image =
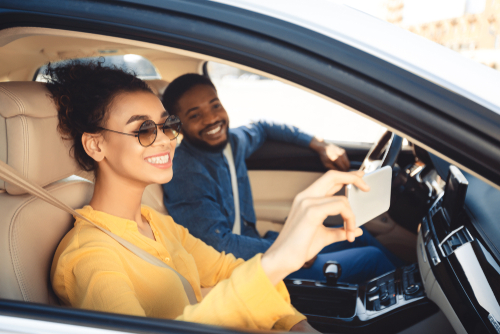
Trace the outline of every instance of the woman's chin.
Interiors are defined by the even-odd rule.
[[[173,174],[171,170],[169,173],[163,173],[165,174],[154,178],[150,183],[153,184],[164,184],[169,182],[172,180]]]

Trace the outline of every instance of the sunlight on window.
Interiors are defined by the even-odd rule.
[[[379,125],[345,108],[325,99],[295,87],[226,65],[210,62],[207,65],[208,72],[216,87],[220,98],[230,118],[230,127],[236,127],[247,124],[253,121],[264,120],[293,125],[310,134],[329,140],[339,141],[372,143],[377,140],[386,129]]]

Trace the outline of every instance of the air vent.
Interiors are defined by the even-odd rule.
[[[453,253],[458,248],[465,244],[474,241],[468,230],[463,226],[462,226],[449,234],[439,245],[443,256],[447,257]]]

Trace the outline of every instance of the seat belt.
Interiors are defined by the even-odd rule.
[[[114,239],[124,247],[142,259],[153,265],[171,270],[178,276],[184,288],[186,294],[191,305],[197,304],[197,300],[193,289],[190,283],[180,274],[176,270],[164,263],[160,260],[142,249],[113,233],[97,225],[73,209],[56,198],[43,188],[29,181],[10,166],[0,160],[0,178],[6,182],[13,184],[27,191],[27,192],[64,211],[88,222]]]
[[[239,196],[237,179],[235,167],[234,160],[231,147],[229,140],[227,144],[223,152],[223,153],[226,158],[228,162],[231,179],[231,182],[233,195],[235,214],[235,218],[234,220],[232,233],[239,235],[241,234],[241,221],[239,201]]]

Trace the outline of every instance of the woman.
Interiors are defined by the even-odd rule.
[[[160,101],[142,80],[120,70],[104,67],[99,63],[71,63],[59,67],[49,66],[47,84],[58,109],[59,129],[65,139],[72,141],[72,149],[75,159],[83,169],[95,172],[95,190],[89,205],[79,210],[81,214],[98,225],[131,242],[175,269],[188,280],[195,292],[198,304],[189,305],[186,294],[175,273],[170,270],[152,265],[130,252],[107,235],[84,220],[76,219],[74,227],[62,240],[56,252],[51,271],[51,279],[54,290],[64,305],[101,311],[182,320],[253,329],[312,330],[303,316],[290,305],[289,295],[282,281],[287,275],[299,269],[326,245],[346,239],[352,241],[363,232],[355,226],[354,217],[345,198],[331,196],[345,184],[352,183],[364,190],[368,190],[359,173],[329,172],[296,197],[289,216],[277,240],[265,254],[259,254],[246,262],[229,254],[219,253],[191,235],[186,229],[174,223],[171,217],[162,215],[140,204],[144,190],[148,184],[169,182],[173,176],[172,166],[179,124],[176,118],[167,114]],[[321,224],[327,216],[341,214],[346,222],[345,229],[328,229]],[[203,299],[201,288],[211,288],[213,290]]]

